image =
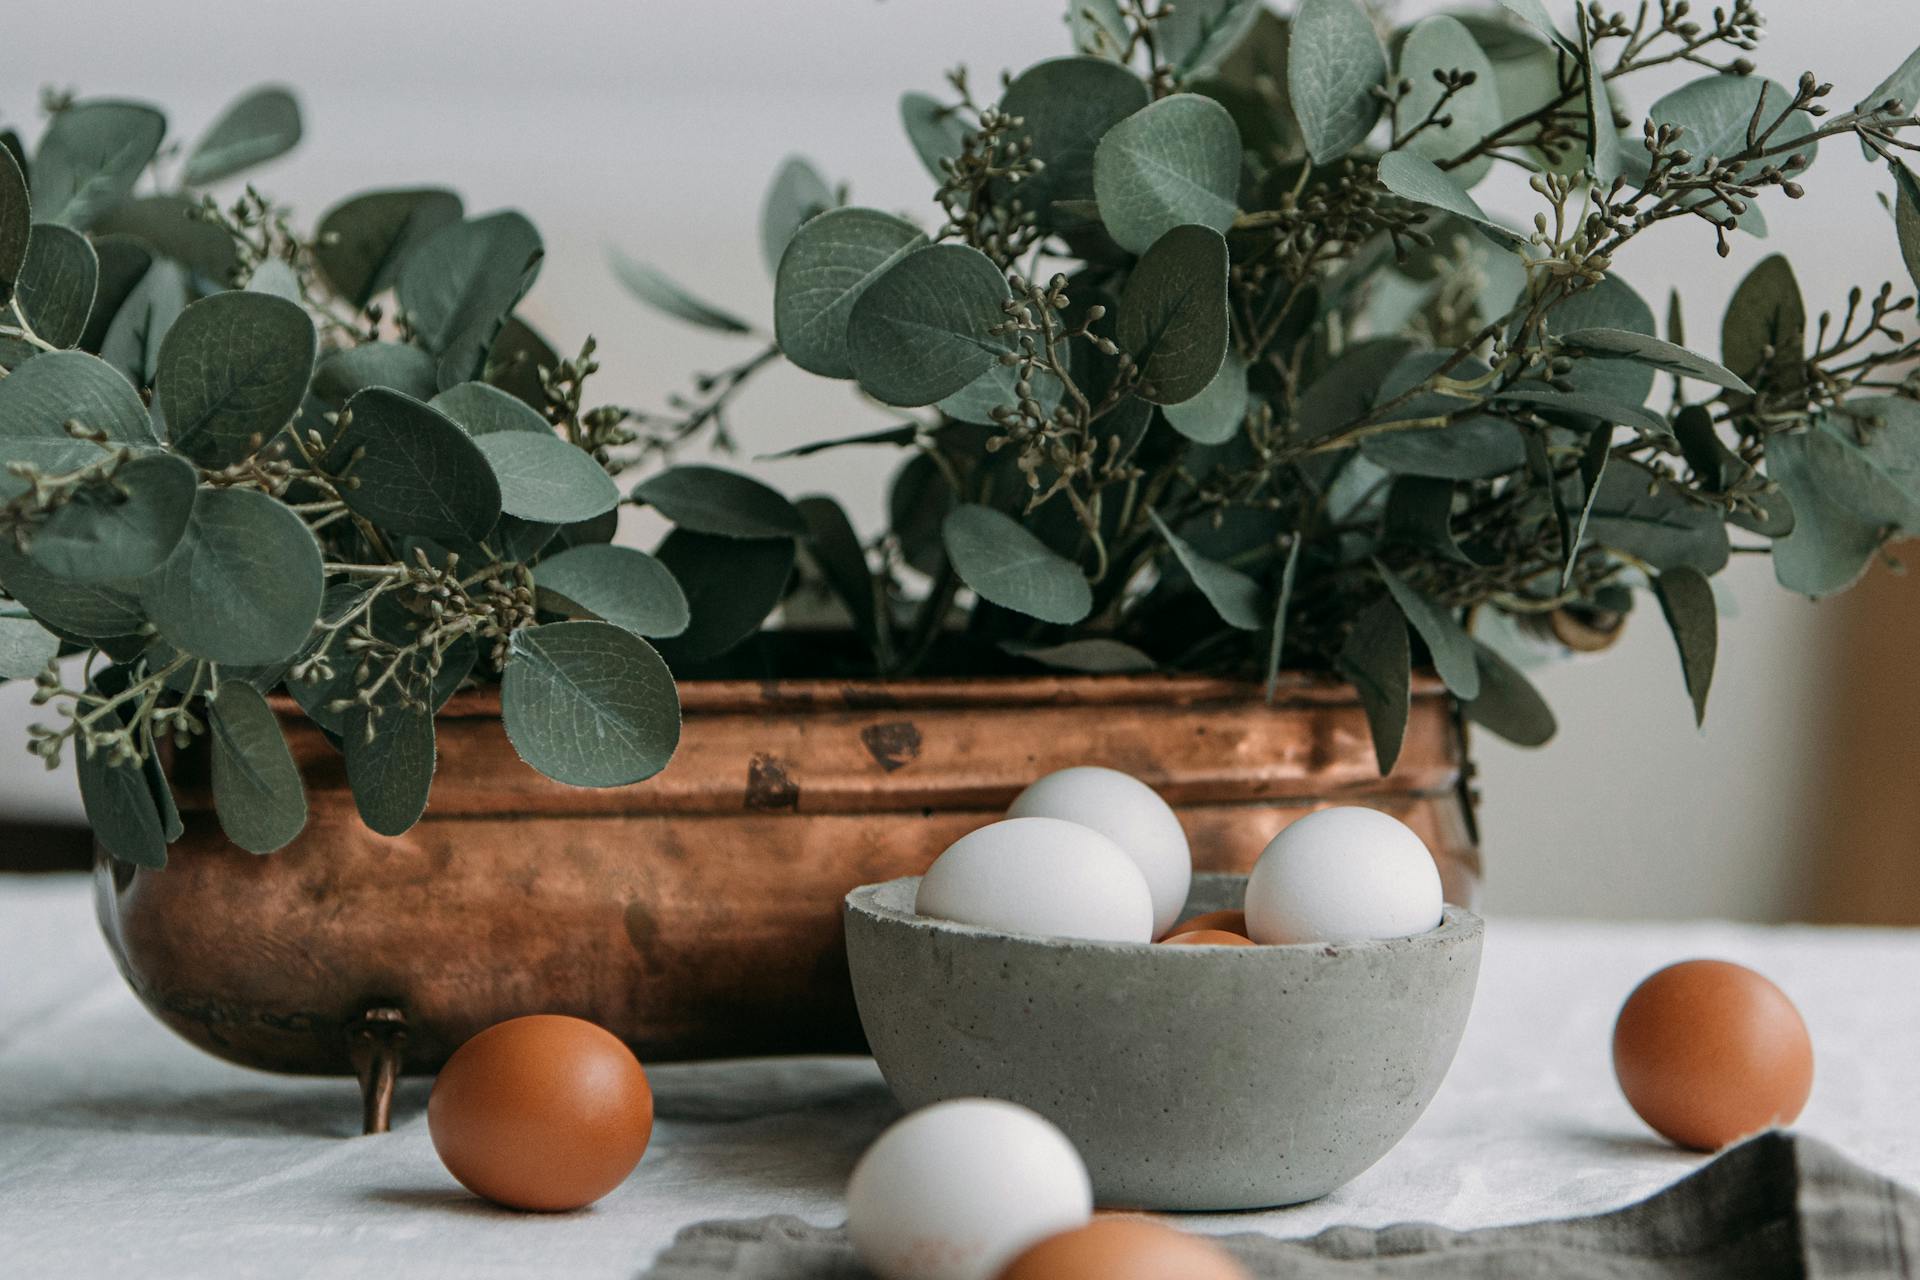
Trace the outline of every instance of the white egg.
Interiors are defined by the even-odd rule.
[[[1176,922],[1189,894],[1193,863],[1185,832],[1175,812],[1155,790],[1127,773],[1098,766],[1077,766],[1050,773],[1027,787],[1011,804],[1007,817],[1052,817],[1080,823],[1108,836],[1132,858],[1146,879],[1154,904],[1154,937],[1158,937]]]
[[[959,1099],[929,1106],[895,1123],[876,1140],[856,1165],[847,1190],[848,1229],[858,1257],[882,1280],[991,1280],[1018,1254],[1037,1240],[1087,1224],[1092,1214],[1092,1194],[1088,1170],[1069,1140],[1051,1123],[1024,1107],[989,1099]]]
[[[915,902],[916,914],[1010,932],[1122,942],[1148,942],[1154,933],[1154,898],[1137,866],[1118,844],[1089,827],[1055,818],[1025,817],[1002,820],[975,830],[954,843],[932,865],[922,879]]]
[[[1336,807],[1309,813],[1282,830],[1265,848],[1247,882],[1245,908],[1249,934],[1256,943],[1273,944],[1410,936],[1434,928],[1442,917],[1443,895],[1439,873],[1430,852],[1416,833],[1392,816],[1364,807]]]

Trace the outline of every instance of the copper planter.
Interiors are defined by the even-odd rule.
[[[248,1066],[295,1073],[361,1073],[373,1096],[385,1092],[394,1070],[432,1071],[467,1037],[502,1018],[533,1012],[569,1012],[614,1029],[646,1060],[862,1049],[841,941],[840,900],[854,886],[920,872],[952,839],[996,816],[1034,776],[1074,763],[1107,763],[1159,787],[1185,820],[1200,870],[1245,871],[1275,831],[1306,809],[1339,801],[1377,805],[1407,820],[1435,850],[1452,901],[1471,905],[1479,869],[1462,784],[1463,750],[1450,705],[1436,683],[1418,685],[1403,752],[1392,776],[1378,778],[1364,715],[1347,685],[1291,680],[1271,707],[1254,686],[1188,676],[1040,678],[858,682],[685,682],[683,739],[670,768],[649,782],[609,791],[577,790],[548,781],[519,762],[503,733],[494,691],[459,695],[439,718],[439,766],[426,818],[404,837],[378,837],[358,821],[339,755],[290,702],[280,710],[307,782],[311,815],[305,834],[279,854],[256,858],[225,841],[212,811],[204,758],[188,753],[173,768],[186,832],[159,873],[101,861],[96,876],[99,918],[127,981],[158,1018],[201,1048]]]

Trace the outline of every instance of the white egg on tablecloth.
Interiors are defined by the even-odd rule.
[[[928,1106],[895,1123],[872,1144],[856,1165],[847,1190],[848,1230],[861,1261],[883,1280],[991,1280],[1019,1253],[1043,1238],[1084,1225],[1092,1215],[1092,1192],[1088,1171],[1073,1145],[1054,1125],[1024,1107],[993,1099],[959,1099]]]
[[[922,916],[1010,932],[1121,942],[1149,942],[1153,936],[1154,906],[1152,895],[1136,864],[1118,844],[1090,827],[1056,818],[1023,816],[988,824],[955,841],[927,870],[916,893],[915,912]]]
[[[1443,892],[1439,873],[1428,848],[1416,833],[1392,816],[1364,807],[1337,807],[1312,812],[1284,828],[1263,851],[1247,882],[1245,909],[1249,934],[1257,944],[1336,942],[1410,936],[1435,928],[1441,920]]]
[[[1192,861],[1187,835],[1172,808],[1154,789],[1125,772],[1098,766],[1076,766],[1049,773],[1026,788],[1009,807],[1007,817],[1050,817],[1076,822],[1094,829],[1118,844],[1139,867],[1153,897],[1155,938],[1176,924],[1191,887]]]

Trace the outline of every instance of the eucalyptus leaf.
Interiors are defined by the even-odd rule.
[[[1884,524],[1852,509],[1843,493],[1830,487],[1830,478],[1839,468],[1825,456],[1837,446],[1828,435],[1816,431],[1775,436],[1767,445],[1768,472],[1791,503],[1795,521],[1789,534],[1773,539],[1771,560],[1780,585],[1811,598],[1820,598],[1849,588],[1866,572],[1887,536]]]
[[[1515,745],[1533,747],[1544,745],[1554,736],[1557,726],[1551,710],[1533,686],[1520,671],[1484,643],[1476,642],[1476,655],[1481,681],[1481,695],[1461,707],[1467,718]]]
[[[1502,6],[1517,17],[1540,36],[1559,45],[1571,54],[1578,54],[1579,48],[1573,40],[1562,33],[1553,21],[1542,0],[1500,0]]]
[[[1696,570],[1681,565],[1655,576],[1653,586],[1678,649],[1686,688],[1693,705],[1696,724],[1703,724],[1708,695],[1714,670],[1717,646],[1717,610],[1712,587],[1707,578]]]
[[[167,860],[165,831],[162,818],[139,762],[110,763],[106,751],[80,752],[75,765],[84,810],[99,849],[121,862],[153,869],[164,868]]]
[[[654,648],[634,633],[601,621],[573,621],[521,628],[512,634],[501,686],[502,713],[509,740],[522,759],[548,777],[574,786],[611,787],[641,781],[665,769],[680,739],[680,708],[672,676]]]
[[[1560,418],[1572,418],[1583,423],[1628,426],[1652,436],[1664,438],[1670,436],[1671,426],[1663,416],[1642,406],[1611,398],[1606,395],[1576,391],[1564,392],[1552,389],[1541,383],[1529,381],[1494,392],[1493,399],[1506,404],[1521,404]]]
[[[700,533],[682,528],[669,533],[653,553],[680,584],[687,599],[690,619],[684,632],[662,644],[663,654],[674,664],[713,658],[730,650],[755,633],[784,597],[797,555],[793,538],[745,539]]]
[[[39,355],[0,380],[0,463],[25,463],[49,474],[75,470],[104,457],[98,445],[71,437],[64,425],[71,420],[104,435],[109,445],[155,446],[147,411],[129,382],[107,362],[85,353],[64,351]],[[26,482],[0,469],[0,501],[26,490]]]
[[[1605,328],[1653,338],[1658,329],[1652,308],[1620,277],[1610,274],[1597,283],[1568,296],[1546,313],[1546,333],[1559,339],[1576,332]],[[1620,360],[1578,360],[1564,379],[1576,393],[1593,395],[1631,406],[1643,405],[1657,378],[1653,369],[1643,364]]]
[[[943,161],[949,161],[959,156],[970,130],[957,108],[947,105],[927,94],[911,92],[901,98],[899,108],[902,123],[910,143],[930,176],[944,181]]]
[[[936,407],[948,418],[984,426],[994,426],[994,411],[1015,406],[1021,398],[1016,387],[1024,377],[1029,381],[1033,400],[1040,405],[1043,414],[1050,414],[1065,398],[1065,388],[1059,378],[1045,369],[1037,370],[1030,378],[1022,366],[1009,366],[996,362],[966,386],[936,403]]]
[[[32,188],[37,217],[83,231],[129,195],[138,179],[157,153],[167,126],[163,114],[146,105],[129,102],[98,100],[77,103],[55,113],[41,139],[32,164]]]
[[[1402,747],[1410,710],[1411,688],[1411,657],[1408,627],[1399,607],[1389,598],[1381,598],[1360,614],[1337,660],[1338,669],[1353,683],[1368,722],[1381,775],[1391,773]]]
[[[1742,280],[1729,303],[1721,330],[1722,362],[1734,374],[1754,386],[1772,390],[1790,390],[1806,385],[1805,349],[1807,314],[1793,270],[1786,258],[1777,254],[1765,258]]]
[[[865,288],[854,303],[848,320],[847,345],[856,376],[863,389],[886,404],[901,406],[928,405],[967,386],[1010,348],[1006,338],[991,332],[1007,320],[1001,306],[1011,295],[1005,275],[980,251],[957,243],[922,247],[905,255]]]
[[[541,380],[541,370],[553,370],[561,361],[556,351],[536,330],[517,314],[510,314],[489,351],[486,370],[486,381],[543,415],[550,401]]]
[[[1718,364],[1672,343],[1632,331],[1606,328],[1586,328],[1559,335],[1563,345],[1594,354],[1621,358],[1681,376],[1698,379],[1745,394],[1752,394],[1753,389],[1737,375]]]
[[[1295,535],[1290,538],[1274,609],[1268,649],[1266,676],[1264,684],[1266,701],[1271,706],[1276,700],[1281,665],[1284,659],[1288,616],[1293,598],[1299,563],[1305,541],[1301,536]]]
[[[96,233],[90,237],[98,262],[98,280],[86,328],[79,345],[85,351],[101,355],[108,330],[158,258],[152,248],[134,236],[116,233],[106,234]],[[171,264],[175,275],[185,288],[186,273],[178,264]],[[156,355],[160,335],[155,333],[153,343]],[[182,297],[179,304],[183,308],[188,298]],[[141,383],[150,382],[150,377],[143,377]]]
[[[1577,18],[1579,43],[1578,59],[1586,85],[1583,100],[1588,138],[1587,167],[1596,185],[1605,190],[1621,176],[1623,162],[1622,149],[1614,121],[1613,109],[1605,75],[1593,51],[1589,26],[1584,18]]]
[[[955,572],[969,588],[991,603],[1046,622],[1064,625],[1082,620],[1092,609],[1092,592],[1079,566],[1051,549],[1014,519],[990,507],[970,503],[957,506],[942,521],[942,541]]]
[[[1267,625],[1266,607],[1263,590],[1256,581],[1238,570],[1205,557],[1188,542],[1177,535],[1166,525],[1157,512],[1150,512],[1153,524],[1195,586],[1229,626],[1246,631],[1264,630]]]
[[[65,634],[91,640],[106,640],[138,632],[147,622],[139,601],[128,588],[81,585],[56,578],[42,569],[10,539],[0,538],[0,585],[13,600],[27,609],[42,623]]]
[[[0,306],[4,306],[10,299],[29,252],[31,235],[32,209],[26,178],[12,152],[0,147],[6,153],[0,156]]]
[[[1129,46],[1131,32],[1120,6],[1120,0],[1068,0],[1067,22],[1077,52],[1118,61],[1123,58]]]
[[[512,210],[446,224],[406,250],[394,279],[396,293],[420,343],[440,359],[439,384],[444,387],[480,376],[492,345],[512,310],[526,294],[538,273],[544,250],[539,234],[524,216]]]
[[[760,227],[763,257],[769,274],[776,272],[788,243],[803,224],[836,204],[833,191],[813,166],[801,156],[790,156],[782,164],[768,190],[762,205]]]
[[[1214,69],[1239,45],[1265,7],[1264,0],[1188,0],[1160,17],[1157,27],[1165,58],[1184,74],[1192,75]]]
[[[197,202],[176,192],[133,198],[97,218],[91,230],[94,235],[110,234],[133,237],[216,288],[228,287],[239,265],[237,249],[228,231],[202,216]]]
[[[358,392],[346,405],[347,423],[322,460],[333,473],[346,473],[352,482],[341,493],[349,508],[390,533],[477,542],[487,536],[501,513],[501,486],[491,460],[455,421],[416,399],[390,389],[377,387]]]
[[[1164,411],[1168,423],[1187,438],[1203,444],[1220,444],[1234,437],[1245,424],[1249,405],[1246,361],[1230,348],[1213,378],[1195,397],[1178,404],[1167,405]]]
[[[1221,371],[1231,334],[1227,306],[1228,251],[1224,238],[1209,228],[1189,225],[1175,227],[1156,240],[1130,273],[1115,322],[1115,340],[1136,360],[1141,374],[1140,396],[1159,405],[1176,405],[1200,395]]]
[[[1126,643],[1106,637],[1091,637],[1052,645],[1031,645],[1015,642],[1003,642],[1000,647],[1007,653],[1046,667],[1090,674],[1115,674],[1149,672],[1157,666],[1149,655]]]
[[[30,617],[0,615],[0,680],[30,678],[39,674],[58,654],[61,640]]]
[[[270,257],[257,264],[247,279],[245,289],[251,292],[271,294],[298,305],[304,304],[305,296],[300,277],[289,263],[278,257]]]
[[[1362,418],[1377,401],[1380,389],[1415,347],[1409,338],[1383,337],[1364,340],[1347,347],[1309,386],[1296,405],[1295,416],[1302,439],[1315,440],[1335,433]]]
[[[1383,515],[1382,534],[1384,544],[1414,548],[1458,564],[1475,563],[1459,546],[1451,530],[1451,521],[1456,483],[1443,478],[1399,474],[1391,482]]]
[[[1382,425],[1393,423],[1422,423],[1366,435],[1360,449],[1369,460],[1395,474],[1458,479],[1482,479],[1512,471],[1526,464],[1524,442],[1518,429],[1509,421],[1472,411],[1474,402],[1438,389],[1422,393],[1389,409],[1385,407],[1439,374],[1452,358],[1450,353],[1433,351],[1408,354],[1386,375],[1376,394],[1376,412]],[[1483,377],[1488,369],[1478,361],[1470,358],[1456,362],[1447,376],[1460,381]],[[1450,417],[1448,422],[1429,421]]]
[[[802,498],[795,504],[808,529],[802,546],[828,586],[846,608],[858,631],[879,652],[886,641],[880,632],[880,591],[862,544],[843,508],[831,498],[817,495]]]
[[[1691,153],[1695,160],[1682,171],[1697,174],[1710,156],[1724,163],[1748,151],[1747,131],[1758,109],[1761,129],[1770,128],[1795,99],[1791,90],[1763,76],[1716,74],[1696,79],[1659,98],[1647,111],[1649,121],[1683,129],[1678,145]],[[1803,174],[1816,158],[1817,142],[1811,138],[1815,123],[1803,113],[1794,112],[1775,130],[1766,145],[1769,149],[1805,141],[1797,152],[1805,162],[1795,175]],[[1752,181],[1766,164],[1783,165],[1789,156],[1782,154],[1746,163],[1739,170],[1739,181]],[[1690,204],[1704,204],[1711,198],[1704,193],[1691,197]]]
[[[1239,133],[1227,109],[1212,99],[1193,94],[1173,94],[1135,112],[1110,128],[1095,147],[1092,179],[1100,217],[1113,239],[1130,252],[1143,253],[1172,229],[1189,224],[1225,231],[1237,217],[1237,197],[1242,159]]]
[[[158,452],[135,456],[117,469],[110,484],[82,487],[32,533],[28,552],[43,570],[66,581],[99,584],[140,577],[157,569],[168,557],[184,533],[195,505],[198,477],[193,467],[178,456]]]
[[[922,428],[917,423],[907,422],[899,425],[851,435],[810,442],[760,456],[762,460],[778,460],[810,456],[817,453],[850,446],[879,445],[902,447],[913,444],[921,435]]]
[[[181,180],[190,187],[213,183],[286,153],[298,143],[303,129],[298,103],[287,90],[272,85],[252,90],[229,107],[188,154]]]
[[[302,831],[308,815],[303,783],[276,717],[260,692],[241,681],[226,681],[209,705],[208,722],[212,748],[211,776],[215,808],[223,831],[232,842],[255,854],[268,854],[285,846]]]
[[[888,499],[889,526],[900,545],[902,557],[910,568],[929,576],[937,573],[946,561],[940,530],[945,517],[958,501],[953,489],[938,463],[926,452],[915,452],[896,472],[889,488]]]
[[[1895,218],[1897,239],[1904,264],[1916,286],[1920,286],[1920,182],[1906,166],[1895,161],[1890,163],[1896,178]]]
[[[102,335],[98,353],[138,387],[151,386],[157,380],[164,337],[189,304],[189,282],[185,270],[171,259],[152,259],[136,286],[128,294]]]
[[[265,664],[292,657],[306,641],[319,612],[324,584],[319,547],[304,522],[285,505],[254,489],[210,488],[199,491],[188,526],[166,562],[155,573],[139,580],[137,590],[142,607],[161,635],[184,652],[209,661],[247,665]]]
[[[1362,144],[1378,119],[1383,105],[1376,91],[1388,77],[1387,60],[1369,14],[1354,0],[1303,0],[1294,16],[1288,64],[1288,78],[1293,110],[1307,139],[1310,154],[1316,163],[1327,164]]]
[[[437,364],[432,355],[420,347],[400,342],[376,341],[332,351],[321,357],[315,369],[312,384],[313,394],[331,406],[342,406],[362,389],[384,387],[421,400],[433,400],[434,406],[459,420],[457,415],[442,407],[436,393]]]
[[[1600,479],[1588,523],[1588,531],[1602,546],[1640,558],[1660,571],[1689,566],[1707,575],[1718,573],[1729,559],[1729,542],[1719,513],[1687,499],[1672,484],[1636,462],[1619,461],[1607,467]]]
[[[1378,167],[1379,180],[1393,193],[1408,201],[1451,214],[1463,220],[1504,249],[1516,250],[1525,243],[1524,238],[1497,222],[1481,208],[1458,180],[1423,157],[1407,151],[1395,151],[1381,157]]]
[[[1376,560],[1375,568],[1406,621],[1425,643],[1437,671],[1449,690],[1461,701],[1470,701],[1479,696],[1480,678],[1472,639],[1455,616]]]
[[[1916,107],[1920,105],[1920,49],[1915,49],[1902,63],[1857,104],[1855,110],[1865,112],[1881,107],[1890,102],[1897,102],[1905,115],[1912,115]],[[1870,160],[1874,158],[1874,151],[1863,138],[1861,144],[1863,155]]]
[[[631,493],[634,501],[651,506],[677,525],[695,532],[741,538],[800,537],[806,534],[806,524],[792,504],[775,490],[750,477],[717,467],[689,464],[672,467],[641,482]]]
[[[99,274],[98,257],[86,237],[66,226],[45,223],[34,225],[25,260],[16,282],[17,304],[35,333],[50,346],[63,349],[77,346],[84,335],[94,302]]]
[[[1401,131],[1416,130],[1404,145],[1409,152],[1435,162],[1447,160],[1467,150],[1498,130],[1508,117],[1500,102],[1492,63],[1467,27],[1452,16],[1434,15],[1415,23],[1399,46],[1398,73],[1412,88],[1397,106]],[[1492,167],[1492,157],[1483,154],[1449,172],[1462,188],[1472,188]],[[1471,73],[1474,82],[1448,96],[1438,77],[1451,72]],[[1432,116],[1435,122],[1420,127]]]
[[[143,763],[142,772],[157,809],[161,821],[163,838],[169,844],[179,839],[184,832],[184,826],[172,790],[157,752],[150,752]]]
[[[682,634],[689,622],[689,606],[684,592],[667,568],[651,555],[632,548],[602,544],[588,544],[567,549],[541,560],[534,570],[534,583],[543,592],[551,592],[584,613],[647,637],[670,637]]]
[[[591,454],[551,433],[508,430],[483,434],[473,441],[490,466],[498,483],[500,511],[523,520],[557,524],[587,520],[614,509],[621,499],[613,479]]]
[[[376,719],[372,710],[358,705],[346,713],[342,742],[347,779],[359,816],[368,828],[383,836],[401,836],[417,822],[427,806],[437,760],[434,714],[418,705],[385,706]]]
[[[664,313],[691,324],[728,333],[751,332],[751,326],[735,316],[697,298],[652,266],[614,248],[608,251],[616,277],[633,296]]]
[[[1147,85],[1131,70],[1099,57],[1070,57],[1040,62],[1013,80],[1003,96],[1000,110],[1019,119],[1041,170],[1023,179],[1015,194],[1038,218],[1042,228],[1079,220],[1061,215],[1058,204],[1095,200],[1095,153],[1104,135],[1150,102]]]
[[[317,337],[311,320],[299,306],[269,294],[233,291],[211,295],[188,306],[163,336],[158,364],[157,397],[174,447],[210,468],[228,466],[253,454],[295,415],[306,395],[317,351]]]
[[[847,336],[848,320],[856,302],[868,287],[907,255],[928,242],[914,225],[891,215],[857,207],[831,210],[801,226],[789,243],[777,268],[774,310],[776,339],[787,358],[800,368],[830,378],[852,378],[855,372]]]
[[[374,191],[355,196],[328,210],[318,225],[313,253],[321,272],[334,289],[355,308],[364,308],[368,302],[393,284],[401,262],[411,249],[440,229],[460,221],[464,210],[460,198],[448,190],[427,188]]]

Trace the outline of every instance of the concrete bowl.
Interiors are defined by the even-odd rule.
[[[909,1111],[950,1097],[985,1096],[1022,1103],[1053,1121],[1078,1146],[1104,1206],[1167,1210],[1232,1210],[1293,1204],[1326,1195],[1373,1165],[1407,1132],[1435,1095],[1457,1050],[1475,988],[1484,929],[1478,916],[1449,905],[1438,928],[1414,937],[1327,945],[1205,947],[1104,943],[1010,934],[914,915],[917,876],[857,888],[845,900],[847,948],[856,1001],[875,1058],[898,1101]],[[1245,876],[1198,875],[1183,916],[1240,905]]]

